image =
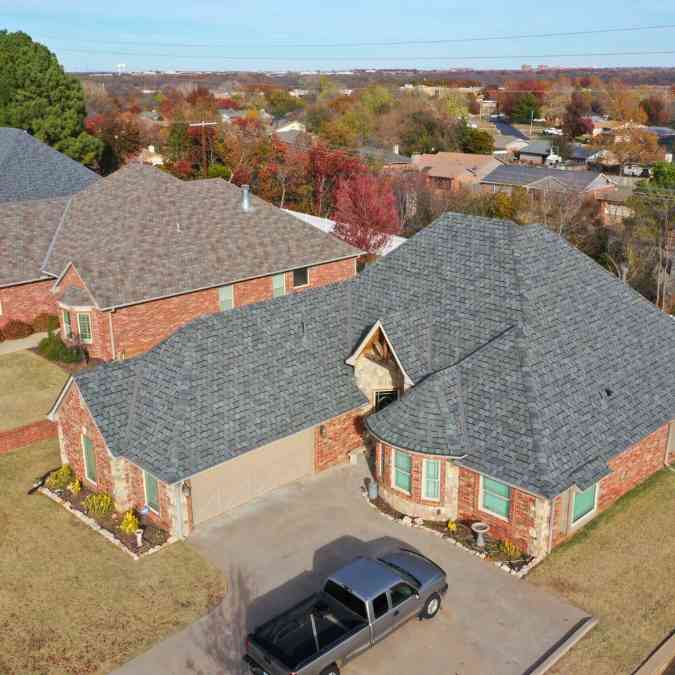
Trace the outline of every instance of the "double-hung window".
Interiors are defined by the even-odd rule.
[[[67,339],[72,338],[72,330],[71,315],[69,311],[63,309],[63,318],[64,334]]]
[[[234,288],[232,284],[223,286],[218,289],[219,299],[219,305],[220,311],[225,311],[230,310],[234,308]]]
[[[395,450],[394,465],[394,487],[410,494],[412,491],[412,460],[411,456],[398,450]]]
[[[296,288],[306,286],[309,284],[309,277],[308,279],[309,272],[307,267],[293,269],[293,286]]]
[[[440,468],[441,470],[440,460],[425,459],[423,462],[423,473],[422,496],[424,499],[432,501],[440,501]]]
[[[273,297],[278,297],[286,295],[285,280],[285,274],[283,273],[273,275],[272,279],[273,291]]]
[[[511,489],[508,485],[486,477],[482,477],[481,506],[482,510],[507,520],[509,519],[511,499]]]
[[[81,341],[85,343],[92,343],[92,338],[91,319],[90,314],[86,313],[78,313],[77,316],[78,326],[78,330],[79,336]]]
[[[90,482],[96,484],[96,462],[93,443],[91,439],[83,433],[81,437],[81,442],[83,454],[85,478]]]
[[[572,523],[574,524],[595,510],[597,502],[597,484],[595,484],[583,491],[575,491],[573,496],[572,517]]]
[[[143,472],[145,491],[145,500],[148,507],[154,512],[159,513],[160,508],[159,501],[159,494],[157,477],[145,471]]]

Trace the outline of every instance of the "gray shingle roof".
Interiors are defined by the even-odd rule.
[[[0,127],[0,202],[46,199],[74,194],[96,181],[100,177],[82,165],[38,140],[23,130],[5,127]]]
[[[69,262],[73,262],[99,307],[107,308],[209,287],[358,255],[359,251],[255,197],[250,198],[254,209],[246,213],[241,207],[242,193],[239,188],[220,179],[182,181],[154,167],[134,163],[99,181],[70,199],[45,268],[58,277]]]
[[[522,154],[527,154],[543,156],[549,156],[551,149],[551,143],[548,141],[533,141],[519,151],[521,155]]]
[[[62,216],[67,201],[66,197],[47,200],[38,200],[18,202],[8,202],[0,205],[0,287],[48,277],[42,271],[42,264]]]
[[[270,441],[327,419],[364,402],[344,361],[376,321],[380,319],[406,372],[415,384],[400,400],[369,418],[368,425],[377,436],[397,446],[457,457],[460,464],[549,498],[575,483],[583,489],[607,472],[607,460],[675,417],[675,322],[562,239],[540,226],[519,226],[507,221],[447,214],[353,280],[194,321],[147,354],[127,362],[107,364],[74,376],[113,453],[122,454],[171,482]]]
[[[360,156],[367,159],[371,159],[382,163],[386,165],[397,164],[411,164],[412,160],[411,157],[397,153],[389,149],[372,146],[362,146],[356,151]]]
[[[61,301],[64,305],[68,305],[74,307],[81,306],[89,306],[93,305],[93,301],[89,292],[85,289],[74,286],[69,286],[62,296]]]
[[[604,175],[598,172],[564,170],[545,167],[535,167],[519,165],[504,165],[498,167],[482,179],[481,183],[517,186],[528,186],[547,178],[553,179],[564,185],[567,189],[581,192],[589,189],[595,180]]]

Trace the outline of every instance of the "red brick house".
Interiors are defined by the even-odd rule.
[[[18,240],[26,233],[39,233],[39,242],[21,242],[21,246],[33,246],[30,266],[18,254],[5,260],[4,266],[19,282],[10,289],[0,289],[4,317],[29,320],[43,310],[60,315],[64,340],[84,345],[90,357],[108,360],[127,358],[151,348],[183,325],[200,316],[350,278],[355,274],[359,251],[252,196],[247,191],[218,179],[184,182],[156,168],[137,164],[124,168],[66,199],[11,204],[10,227]]]
[[[58,422],[62,456],[83,480],[112,494],[120,508],[149,506],[153,518],[179,536],[215,516],[279,486],[343,461],[362,447],[364,428],[376,444],[374,463],[381,496],[399,511],[426,519],[484,521],[497,537],[510,540],[533,555],[543,556],[617,499],[675,458],[675,322],[562,239],[542,227],[448,213],[354,279],[195,320],[145,355],[78,373],[70,380],[49,416]]]

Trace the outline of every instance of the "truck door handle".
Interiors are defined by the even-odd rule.
[[[400,612],[398,611],[400,610],[396,610],[394,613],[394,616],[398,616]]]

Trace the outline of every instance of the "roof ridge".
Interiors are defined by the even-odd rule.
[[[72,200],[75,195],[70,195],[68,198],[56,229],[52,237],[40,267],[41,271],[47,273],[46,267],[54,247],[56,241],[64,222]]]

